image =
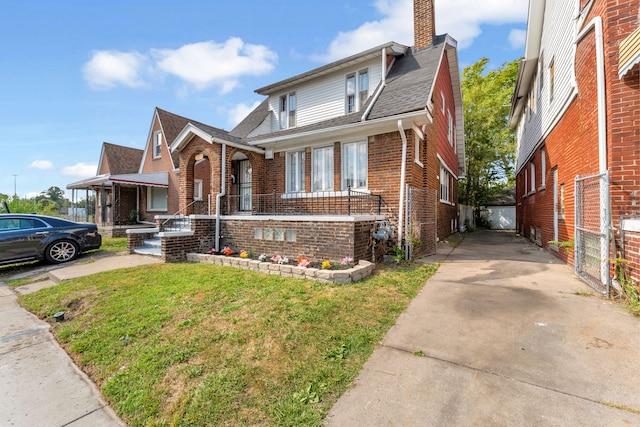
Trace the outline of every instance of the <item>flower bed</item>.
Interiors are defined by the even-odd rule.
[[[270,261],[263,261],[245,258],[208,254],[188,253],[187,260],[193,262],[201,262],[233,267],[289,277],[305,278],[325,283],[347,284],[361,280],[368,276],[374,271],[375,264],[362,260],[356,265],[340,270],[309,267],[300,267],[296,265],[284,264],[280,264]]]

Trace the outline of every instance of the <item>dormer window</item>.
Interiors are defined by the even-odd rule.
[[[366,102],[369,94],[369,85],[368,70],[364,69],[356,73],[350,74],[346,76],[346,96],[345,100],[346,102],[345,109],[347,114],[359,111]]]
[[[153,158],[160,158],[161,156],[162,134],[162,133],[158,131],[153,134]]]
[[[297,101],[295,92],[292,92],[286,95],[282,95],[280,98],[280,128],[283,129],[296,126],[296,108]]]

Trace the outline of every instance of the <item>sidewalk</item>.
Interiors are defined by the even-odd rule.
[[[75,365],[65,351],[57,344],[49,330],[49,325],[19,306],[16,293],[0,280],[0,315],[3,319],[0,325],[0,425],[32,427],[59,427],[63,426],[82,427],[125,426],[103,399],[93,382]],[[29,293],[46,286],[52,286],[62,280],[112,269],[159,262],[160,259],[136,255],[104,257],[88,263],[81,262],[48,271],[49,279],[17,288],[16,292]]]
[[[613,426],[640,425],[640,321],[624,311],[618,304],[600,297],[574,275],[571,269],[546,252],[509,232],[473,232],[456,247],[391,329],[366,363],[351,388],[335,404],[326,420],[328,426],[364,425],[369,426],[508,426],[525,425],[548,426]]]

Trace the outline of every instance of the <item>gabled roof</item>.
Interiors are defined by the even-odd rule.
[[[106,142],[103,142],[102,151],[99,162],[97,172],[99,175],[103,166],[107,169],[102,173],[111,174],[123,174],[136,173],[140,166],[143,156],[143,150],[135,148],[118,145]]]
[[[425,109],[430,101],[430,96],[445,44],[446,37],[442,35],[435,38],[433,45],[419,50],[409,49],[405,55],[397,59],[387,76],[385,86],[380,96],[373,106],[367,118],[372,119],[382,118]]]
[[[394,56],[401,56],[408,48],[408,47],[392,41],[365,51],[311,70],[281,81],[256,90],[255,92],[262,95],[268,95],[302,83],[345,68],[364,62],[382,55],[382,49],[384,49],[387,55]]]
[[[235,136],[241,138],[245,138],[264,121],[269,114],[268,105],[268,98],[267,98],[248,115],[230,132],[230,135]]]

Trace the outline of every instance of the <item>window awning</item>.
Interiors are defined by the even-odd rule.
[[[637,64],[640,64],[640,27],[639,27],[620,43],[619,50],[619,77],[620,79]]]
[[[113,175],[107,174],[97,176],[69,184],[66,188],[69,189],[90,189],[99,186],[110,186],[114,184],[137,186],[168,187],[168,172],[157,172],[155,173],[127,174]]]

